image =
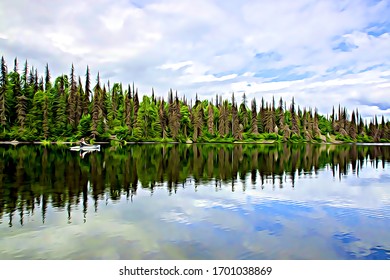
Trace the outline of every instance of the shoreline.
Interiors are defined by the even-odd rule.
[[[284,142],[280,142],[273,140],[265,140],[261,141],[255,141],[247,142],[243,141],[229,142],[199,142],[195,143],[191,142],[183,142],[183,143],[175,141],[163,142],[156,141],[134,142],[130,142],[122,143],[125,147],[126,145],[157,144],[184,144],[188,145],[199,144],[249,144],[253,145],[262,144],[279,144],[283,143],[298,144],[311,144],[334,145],[346,144],[365,145],[373,145],[390,146],[390,143],[374,142],[345,142],[341,141],[327,142],[294,142],[288,141]],[[0,145],[15,145],[13,146],[22,145],[76,145],[79,143],[70,141],[62,142],[51,141],[53,142],[39,141],[0,141]],[[107,141],[98,141],[93,144],[108,145],[113,146]]]
[[[42,145],[52,145],[54,144],[59,145],[63,145],[76,144],[79,142],[73,142],[69,141],[63,142],[58,142],[54,141],[50,142],[38,141],[0,141],[0,145],[23,145],[27,144]],[[111,142],[95,142],[95,144],[108,144]]]

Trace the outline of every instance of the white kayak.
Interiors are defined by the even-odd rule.
[[[70,148],[70,150],[75,151],[88,151],[95,150],[100,151],[100,145],[85,145],[83,146],[75,146]]]

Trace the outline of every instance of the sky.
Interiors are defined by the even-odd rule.
[[[349,111],[358,108],[360,113],[368,118],[378,114],[390,119],[390,6],[390,0],[297,0],[293,1],[283,0],[268,1],[180,0],[153,1],[103,0],[86,1],[0,0],[0,55],[4,56],[11,71],[16,56],[22,66],[26,58],[42,75],[47,62],[53,77],[62,74],[69,74],[73,62],[77,75],[84,76],[87,64],[95,77],[99,71],[103,82],[121,82],[126,85],[134,82],[141,94],[151,94],[152,86],[157,96],[167,97],[169,89],[177,90],[179,95],[194,99],[196,94],[202,99],[215,99],[216,93],[230,99],[233,92],[240,103],[244,92],[249,100],[253,99],[271,101],[273,96],[277,100],[281,97],[289,103],[293,96],[301,107],[315,107],[323,114],[331,114],[332,106],[345,105]]]

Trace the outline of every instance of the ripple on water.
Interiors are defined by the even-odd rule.
[[[347,232],[349,233],[338,233],[334,234],[334,238],[337,240],[340,240],[342,243],[347,244],[355,242],[360,241],[360,239],[354,236],[353,233]]]

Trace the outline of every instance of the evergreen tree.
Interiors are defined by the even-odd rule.
[[[109,101],[105,85],[104,85],[100,95],[99,98],[99,109],[100,107],[99,114],[99,120],[101,132],[103,133],[107,132],[108,128],[107,123],[108,108],[109,109],[111,105]]]
[[[160,122],[161,128],[162,133],[161,136],[163,139],[167,138],[167,134],[168,120],[167,114],[165,108],[165,102],[163,98],[159,103],[159,110],[158,114]],[[182,109],[183,109],[187,108],[188,111],[188,109],[187,106],[183,106]],[[186,137],[186,130],[184,133]]]
[[[134,94],[133,101],[133,127],[136,127],[137,123],[138,115],[138,111],[140,106],[139,101],[138,93],[138,89],[134,91],[134,82],[133,85],[133,96]]]
[[[49,68],[47,63],[46,65],[45,72],[45,91],[46,91],[50,90],[51,86],[50,78],[51,79]]]
[[[158,110],[155,104],[151,100],[148,96],[144,95],[141,103],[139,109],[137,116],[137,125],[135,133],[139,139],[152,140],[152,139],[161,135],[161,127],[160,122],[158,116]]]
[[[364,135],[365,133],[365,126],[362,118],[360,115],[359,119],[358,132],[359,135]]]
[[[84,97],[85,93],[84,93],[80,76],[79,76],[77,88],[75,98],[76,108],[75,113],[75,117],[76,125],[78,126],[79,123],[83,114],[83,104],[84,100],[82,100],[86,97]]]
[[[357,134],[356,131],[357,131],[356,122],[355,112],[353,111],[352,110],[351,122],[349,128],[349,135],[352,139],[356,139]]]
[[[243,126],[246,130],[248,128],[249,124],[250,123],[247,109],[246,104],[246,96],[245,98],[245,102],[241,103],[239,110],[239,121]],[[245,97],[245,94],[244,95]]]
[[[89,68],[87,65],[86,75],[85,88],[85,92],[83,100],[83,107],[82,105],[83,111],[83,115],[87,115],[89,112],[90,97],[91,93],[90,76],[89,72]]]
[[[202,109],[201,105],[199,102],[198,105],[193,108],[193,118],[192,122],[193,128],[193,141],[196,142],[197,142],[198,137],[202,135],[203,122]]]
[[[170,91],[170,97],[169,110],[168,119],[169,123],[168,123],[171,135],[173,139],[177,139],[178,135],[179,135],[180,123],[180,106],[177,96],[174,101],[173,99],[172,88]]]
[[[121,92],[120,85],[119,83],[115,83],[113,86],[111,96],[111,113],[109,117],[109,118],[112,122],[116,120],[118,117],[119,104],[119,100],[121,96]]]
[[[268,108],[268,103],[267,105],[263,114],[264,114],[265,126],[265,131],[269,133],[274,133],[276,124],[275,123],[275,113],[274,106],[271,107],[273,108]]]
[[[294,98],[292,98],[292,102],[290,111],[291,115],[291,122],[292,126],[291,128],[291,132],[297,135],[300,135],[299,123],[298,117],[295,112],[295,105]]]
[[[384,135],[383,137],[388,140],[390,140],[390,123],[389,121],[385,123],[384,128]]]
[[[278,127],[282,130],[284,129],[285,121],[285,117],[284,113],[283,102],[282,97],[280,97],[278,110],[278,114],[277,123]]]
[[[44,87],[43,77],[40,77],[39,79],[38,90],[44,91],[45,90]]]
[[[94,93],[92,103],[92,114],[91,129],[92,137],[95,138],[99,135],[98,128],[100,111],[99,102],[101,91],[100,80],[100,76],[98,71],[97,78],[97,83],[95,87],[94,88]]]
[[[192,127],[190,126],[192,125],[193,117],[187,105],[183,104],[180,108],[180,113],[181,117],[180,122],[180,128],[181,126],[183,136],[187,139]],[[164,126],[166,129],[167,125],[167,122],[166,122],[168,118],[166,115],[166,110],[164,110],[164,114],[165,114],[164,118],[165,122]]]
[[[219,127],[219,134],[223,137],[227,136],[230,132],[229,117],[229,105],[227,100],[226,100],[220,103]]]
[[[252,115],[251,122],[251,133],[257,135],[258,133],[257,116],[256,100],[255,97],[252,101],[251,106]]]
[[[335,132],[336,130],[336,119],[334,105],[332,108],[331,123],[332,121],[332,131]]]
[[[25,90],[27,88],[29,84],[28,83],[28,74],[29,76],[28,69],[28,63],[26,59],[23,72],[21,77],[22,87]]]
[[[26,120],[27,112],[27,104],[28,100],[26,96],[22,94],[23,95],[18,96],[17,99],[16,111],[17,115],[17,122],[22,130],[23,128],[24,130]]]
[[[17,123],[17,109],[18,97],[22,95],[22,92],[20,76],[18,72],[18,63],[16,58],[15,57],[14,64],[14,70],[9,75],[9,82],[8,84],[9,86],[7,91],[6,100],[7,105],[9,114],[9,123],[11,127],[16,125]]]
[[[77,92],[77,85],[75,79],[74,71],[74,67],[72,63],[70,79],[70,88],[68,97],[67,102],[67,114],[68,122],[70,126],[74,131],[77,126],[76,112],[77,102],[77,96],[76,98]]]
[[[313,126],[312,128],[313,132],[313,136],[318,138],[319,137],[321,136],[321,130],[319,128],[319,117],[317,108],[315,108],[314,116],[313,121]]]
[[[212,136],[214,133],[214,109],[212,103],[209,103],[208,106],[208,110],[207,123],[208,131]]]
[[[239,123],[239,119],[238,115],[237,106],[238,105],[234,104],[232,106],[232,115],[233,131],[232,129],[234,139],[237,140],[242,140],[243,138],[242,134],[243,130],[243,128],[242,124]]]
[[[258,123],[259,133],[263,133],[267,130],[265,130],[266,122],[266,109],[264,99],[262,96],[261,102],[260,113],[258,115]]]
[[[45,99],[45,93],[40,90],[35,93],[33,101],[33,105],[31,109],[28,113],[26,119],[26,123],[28,124],[29,132],[30,130],[32,136],[36,138],[40,138],[42,136],[41,132],[43,128],[48,130],[48,119],[45,125],[47,127],[43,127],[44,113],[43,114],[44,109]]]
[[[33,83],[34,95],[39,89],[39,80],[38,71],[39,70],[35,69],[35,73],[33,77],[34,81]]]
[[[47,95],[48,94],[44,94],[43,99],[43,107],[42,109],[43,113],[42,126],[44,138],[47,139],[49,138],[49,101]]]
[[[130,133],[131,133],[133,126],[132,118],[131,114],[132,108],[131,95],[131,89],[129,85],[127,92],[125,93],[124,108],[124,112],[125,124],[127,127]]]
[[[7,124],[7,119],[8,115],[7,108],[8,104],[6,103],[8,86],[8,75],[7,66],[5,62],[4,57],[2,57],[1,62],[1,66],[0,87],[0,128],[5,129]]]
[[[68,132],[67,127],[67,116],[66,112],[67,100],[67,96],[66,92],[68,88],[68,79],[66,75],[62,75],[55,80],[55,87],[54,96],[53,109],[55,113],[54,129],[57,136],[67,136]]]
[[[379,137],[378,135],[379,139],[380,139],[384,138],[385,132],[385,122],[384,117],[382,114],[381,124],[380,124],[378,129],[379,131]]]

